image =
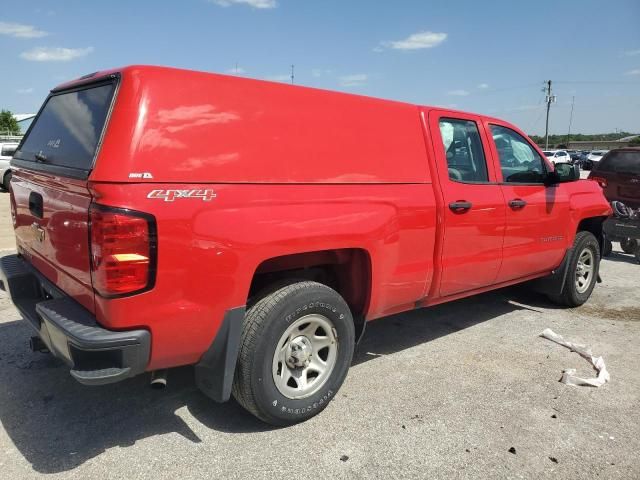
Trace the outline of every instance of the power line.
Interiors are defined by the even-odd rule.
[[[612,84],[635,85],[640,85],[640,82],[628,81],[598,81],[580,80],[570,81],[564,80],[559,81],[555,81],[556,84]]]
[[[532,130],[537,124],[540,119],[545,112],[545,110],[546,109],[542,108],[537,118],[531,123],[530,123],[528,128],[526,131],[528,132]]]

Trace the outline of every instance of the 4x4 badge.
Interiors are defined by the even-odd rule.
[[[210,201],[217,196],[213,190],[209,189],[177,190],[152,190],[146,197],[150,199],[161,199],[167,202],[172,202],[177,199],[188,198],[198,198],[204,201]]]

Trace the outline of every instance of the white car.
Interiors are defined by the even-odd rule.
[[[568,152],[564,150],[548,150],[543,152],[548,159],[553,163],[570,163],[571,158]]]
[[[11,178],[10,161],[14,154],[18,146],[18,143],[12,142],[0,142],[0,187],[8,191],[9,187],[9,183]]]
[[[586,158],[586,161],[590,163],[592,167],[599,162],[604,155],[609,151],[607,150],[594,150],[589,153]]]

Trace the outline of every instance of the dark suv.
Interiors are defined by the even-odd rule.
[[[620,201],[629,207],[636,209],[640,207],[640,148],[620,148],[622,149],[611,150],[595,165],[588,178],[597,182],[602,186],[604,194],[608,201]]]

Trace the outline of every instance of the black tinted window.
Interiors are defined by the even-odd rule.
[[[640,175],[640,151],[621,151],[617,152],[611,152],[604,156],[596,167],[597,171],[620,173],[627,173],[636,175]]]
[[[34,161],[36,157],[45,164],[89,170],[103,129],[110,105],[115,85],[112,83],[77,91],[55,95],[49,98],[17,154],[16,158]]]
[[[491,125],[492,134],[498,153],[504,182],[513,183],[542,183],[546,174],[546,170],[542,159],[535,149],[520,135],[516,132],[505,127],[495,125]]]
[[[472,121],[453,119],[441,119],[439,124],[448,166],[449,178],[454,181],[473,182],[487,182],[488,178],[486,162],[479,133],[476,123]]]

